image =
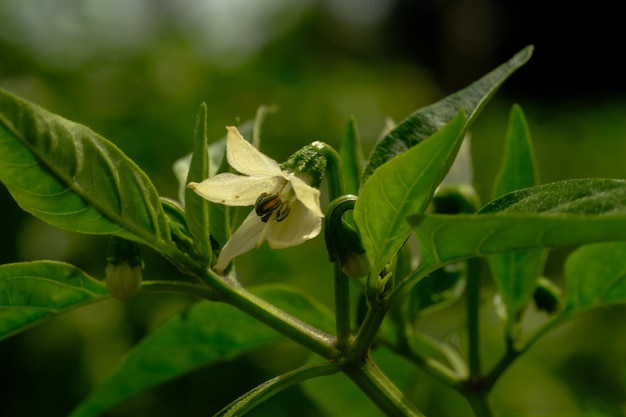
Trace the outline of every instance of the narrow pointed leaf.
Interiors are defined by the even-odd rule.
[[[84,126],[65,119],[0,89],[0,178],[19,205],[26,211],[56,227],[77,232],[100,234],[119,234],[130,239],[149,242],[169,240],[169,231],[156,191],[146,174],[142,171],[114,145]]]
[[[218,242],[223,245],[229,238],[231,234],[231,228],[229,224],[236,215],[239,209],[225,206],[220,204],[209,203],[210,211],[209,216],[211,236]],[[207,150],[209,157],[209,177],[229,170],[226,157],[226,138],[225,136],[207,145]],[[190,167],[193,154],[189,154],[176,161],[173,165],[173,171],[179,183],[179,197],[183,203],[187,192],[187,177]],[[256,123],[256,120],[248,120],[237,127],[244,138],[250,138],[253,134]],[[262,106],[257,113],[257,117],[264,118],[273,109]]]
[[[423,212],[428,205],[436,188],[447,172],[455,157],[461,143],[464,123],[464,115],[460,114],[432,136],[432,137],[379,167],[362,189],[354,207],[354,218],[362,237],[362,242],[372,267],[372,272],[377,274],[398,250],[409,235],[411,230],[405,218],[409,215]]]
[[[362,164],[363,158],[361,145],[355,119],[351,117],[348,122],[341,144],[339,151],[344,173],[344,185],[346,193],[357,195],[360,187],[360,174],[362,170]]]
[[[122,366],[89,397],[73,411],[71,417],[98,416],[106,410],[140,392],[209,364],[233,358],[242,353],[282,340],[283,336],[251,317],[227,304],[211,302],[199,302],[186,311],[173,317],[133,349]],[[332,315],[323,307],[299,291],[277,286],[269,286],[256,289],[255,293],[266,300],[301,319],[324,330],[331,330],[333,326]]]
[[[525,308],[535,289],[537,280],[542,272],[547,255],[547,249],[534,249],[528,251],[510,252],[494,255],[488,258],[489,264],[502,301],[506,307],[508,319],[507,331],[509,335],[513,335],[513,329],[519,318],[521,311]],[[537,185],[538,175],[529,129],[522,110],[518,105],[514,105],[510,114],[502,166],[496,179],[493,193],[495,198],[511,192]]]
[[[71,265],[59,262],[47,261],[35,261],[0,265],[0,340],[38,324],[51,317],[97,301],[103,300],[108,297],[108,291],[105,284],[90,277],[79,269]]]
[[[422,257],[421,270],[462,258],[512,251],[570,245],[578,245],[601,241],[626,239],[626,181],[609,179],[574,179],[533,187],[508,194],[488,204],[476,215],[418,215],[409,217],[409,221],[418,235]]]
[[[194,239],[195,245],[199,253],[208,265],[211,259],[211,247],[209,231],[210,223],[210,209],[209,202],[186,187],[185,196],[185,215],[188,228]],[[201,182],[209,177],[210,160],[209,157],[207,133],[207,107],[204,102],[200,108],[197,119],[194,136],[194,149],[187,176],[186,183],[193,182]]]
[[[431,105],[416,111],[399,124],[376,145],[369,158],[363,173],[362,183],[366,182],[376,169],[388,160],[400,154],[430,136],[446,124],[462,110],[466,115],[466,124],[469,126],[506,79],[529,60],[533,50],[533,46],[528,46],[519,52],[509,60],[469,86]]]
[[[510,192],[537,185],[539,181],[539,175],[530,134],[530,130],[523,112],[519,105],[514,105],[511,110],[509,117],[505,147],[502,165],[495,181],[493,193],[494,198],[500,197]]]

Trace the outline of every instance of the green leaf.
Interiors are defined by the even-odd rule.
[[[494,199],[510,192],[537,185],[539,181],[539,176],[537,167],[529,128],[523,112],[520,106],[514,104],[509,116],[508,127],[502,164],[494,185],[493,195]]]
[[[354,206],[354,218],[360,232],[363,244],[372,267],[372,273],[377,274],[399,249],[409,235],[411,230],[405,218],[409,215],[419,213],[425,210],[435,190],[452,163],[461,143],[464,123],[464,114],[459,114],[432,137],[379,167],[364,185]]]
[[[570,245],[578,245],[601,241],[626,239],[626,181],[607,179],[574,179],[528,188],[506,195],[488,204],[476,215],[422,215],[410,216],[409,221],[418,235],[422,257],[421,271],[464,258],[512,251]]]
[[[245,211],[243,207],[229,207],[219,204],[209,203],[210,211],[209,216],[211,237],[222,246],[230,238],[233,223],[236,227],[249,211]],[[226,155],[226,135],[207,145],[209,172],[209,177],[229,170]],[[242,136],[252,143],[260,141],[260,131],[262,123],[268,115],[275,111],[275,107],[260,106],[256,115],[256,119],[247,121],[239,125],[238,129]],[[193,154],[191,153],[175,161],[172,168],[179,183],[179,198],[184,204],[187,191],[187,178],[190,168]]]
[[[0,340],[27,329],[55,315],[60,314],[91,303],[102,300],[108,297],[108,291],[105,284],[90,277],[79,269],[69,264],[50,261],[35,261],[0,265]]]
[[[520,213],[538,213],[548,215],[609,215],[626,213],[626,180],[618,179],[608,179],[587,178],[568,180],[527,188],[508,194],[489,203],[478,212],[482,214],[497,213],[501,214]]]
[[[416,111],[399,124],[374,147],[363,173],[362,183],[366,182],[376,169],[390,159],[404,152],[418,143],[427,138],[440,129],[461,111],[465,111],[467,127],[471,124],[505,80],[529,60],[533,50],[533,46],[527,46],[508,61],[469,86],[431,105]]]
[[[54,226],[76,232],[100,234],[118,234],[129,239],[152,243],[156,240],[169,241],[170,237],[167,223],[163,214],[157,193],[149,179],[140,169],[115,146],[86,127],[53,114],[31,103],[0,90],[0,178],[19,205],[26,211]]]
[[[209,232],[210,222],[210,205],[209,201],[201,197],[191,190],[186,187],[185,196],[185,215],[188,228],[194,239],[195,246],[207,265],[211,263],[211,245]],[[196,123],[194,138],[194,149],[187,176],[186,183],[192,182],[200,182],[209,177],[209,170],[210,166],[207,133],[207,105],[203,103],[199,111]]]
[[[577,314],[588,309],[615,303],[626,303],[626,297],[626,246],[626,242],[605,242],[588,245],[577,249],[567,258],[565,265],[565,274],[567,286],[566,311],[568,315]]]
[[[199,302],[186,311],[173,317],[133,349],[122,366],[89,397],[73,411],[71,417],[97,416],[109,408],[138,393],[161,383],[215,362],[229,359],[248,351],[284,339],[281,335],[253,318],[227,304],[211,302]],[[325,329],[333,329],[332,314],[300,291],[279,286],[260,287],[254,292],[264,299],[312,325]]]
[[[362,170],[362,164],[363,158],[361,145],[355,119],[351,117],[348,122],[341,144],[339,151],[340,158],[342,163],[344,174],[344,185],[346,193],[357,195],[360,187],[360,173]]]
[[[181,251],[194,257],[198,255],[195,247],[193,238],[187,227],[187,221],[185,217],[185,212],[180,202],[164,197],[160,197],[162,208],[166,217],[171,233],[172,240]]]
[[[547,254],[545,248],[527,251],[511,252],[494,255],[488,258],[489,264],[502,301],[506,307],[507,315],[507,332],[510,338],[514,336],[515,327],[520,318],[520,314],[526,306],[536,287],[538,279],[543,270]],[[502,166],[496,179],[493,192],[495,198],[510,192],[536,185],[538,181],[538,174],[529,129],[523,113],[521,107],[514,105],[510,114]]]
[[[209,176],[213,176],[228,169],[228,167],[225,156],[226,140],[226,135],[209,144],[207,148],[209,159]],[[187,177],[190,167],[193,153],[189,153],[175,161],[172,167],[175,176],[179,184],[179,200],[184,203],[184,198],[187,182]],[[254,121],[250,120],[238,126],[238,129],[244,137],[252,135],[254,123]]]

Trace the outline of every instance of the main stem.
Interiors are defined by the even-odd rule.
[[[475,380],[481,378],[480,341],[480,328],[479,324],[480,296],[481,283],[480,278],[480,262],[478,258],[472,258],[467,261],[467,299],[466,303],[468,323],[468,356],[470,380]]]
[[[343,370],[346,375],[370,398],[375,405],[389,417],[424,417],[396,386],[387,377],[368,356],[363,363],[356,362],[355,364],[346,366]]]
[[[302,321],[260,298],[251,293],[242,287],[231,287],[223,282],[221,288],[214,288],[222,295],[223,300],[236,307],[294,341],[314,352],[327,359],[335,359],[339,357],[340,353],[336,348],[336,338]]]

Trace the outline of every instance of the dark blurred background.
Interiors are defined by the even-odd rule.
[[[602,0],[591,3],[487,0],[192,0],[177,2],[161,0],[0,0],[0,86],[67,118],[86,124],[118,145],[147,172],[162,195],[176,197],[178,185],[172,171],[172,162],[190,152],[196,112],[201,101],[208,104],[210,134],[216,139],[224,135],[224,126],[253,118],[259,105],[278,105],[280,110],[264,124],[262,150],[279,161],[309,142],[320,139],[338,147],[349,116],[355,116],[367,155],[388,117],[399,122],[411,112],[471,83],[530,43],[536,46],[534,57],[508,81],[472,129],[476,187],[486,201],[498,167],[510,104],[520,102],[532,128],[543,183],[574,177],[626,177],[626,84],[626,32],[619,2]],[[114,368],[131,345],[170,315],[194,300],[143,293],[126,305],[111,301],[84,308],[0,343],[0,376],[9,383],[0,396],[0,416],[63,416]],[[610,415],[623,415],[626,395],[624,308],[616,307],[587,315],[538,345],[506,374],[493,395],[497,406],[514,411],[581,412],[595,408]],[[109,414],[123,417],[144,409],[154,416],[210,414],[248,387],[303,359],[303,353],[289,344],[285,363],[271,362],[272,351],[257,352],[232,363],[213,366],[148,392]],[[19,210],[4,187],[0,187],[1,263],[44,258],[72,262],[99,278],[103,277],[105,239],[54,230]],[[283,275],[330,306],[331,283],[318,280],[330,272],[320,238],[296,248],[274,253],[264,249],[244,256],[254,283],[275,282]],[[302,416],[324,415],[296,387],[251,415],[291,416],[296,406]],[[416,397],[428,415],[467,415],[467,407],[461,400],[441,401],[452,394],[439,386],[424,383],[431,388]],[[453,307],[450,313],[434,317],[430,325],[437,337],[463,332],[464,324]],[[486,339],[487,364],[495,360],[502,333],[492,311],[487,295],[485,320],[494,330]],[[178,273],[148,251],[146,278],[162,278]],[[564,252],[554,253],[547,273],[558,280]],[[232,379],[206,390],[211,376],[230,374]]]

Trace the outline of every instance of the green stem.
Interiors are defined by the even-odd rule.
[[[371,306],[366,315],[353,342],[347,355],[346,355],[349,359],[365,357],[376,336],[388,310],[384,302]]]
[[[492,417],[493,415],[486,396],[486,392],[482,392],[478,393],[471,393],[467,394],[467,398],[474,412],[476,417]]]
[[[340,262],[336,260],[334,264],[335,306],[337,338],[337,346],[342,352],[347,348],[351,338],[349,288],[349,278],[341,271]],[[341,160],[339,155],[334,148],[327,144],[319,141],[313,143],[319,153],[325,157],[326,161],[326,166],[325,170],[329,193],[329,201],[334,202],[344,194],[343,171]],[[351,205],[342,208],[336,216],[337,221],[342,221],[342,216],[345,211],[352,208],[354,203],[352,201]],[[335,205],[329,207],[327,211],[333,213]],[[329,219],[326,219],[327,227]]]
[[[467,300],[466,304],[468,323],[468,360],[470,376],[470,380],[480,378],[481,372],[480,349],[480,328],[479,324],[480,298],[481,283],[480,276],[480,260],[477,258],[472,258],[468,260],[467,279]]]
[[[218,275],[213,271],[193,261],[184,254],[177,251],[169,258],[178,262],[173,263],[184,271],[202,278],[208,284],[209,290],[182,284],[179,291],[214,300],[218,299],[232,305],[294,341],[327,359],[336,359],[341,354],[336,348],[336,338],[304,322],[249,292],[244,288]],[[170,287],[168,291],[174,290]]]
[[[449,386],[456,389],[459,389],[463,382],[458,374],[447,366],[432,357],[428,357],[412,349],[408,346],[403,346],[400,344],[394,345],[385,340],[381,340],[380,344],[385,346],[390,350],[412,362],[424,370],[428,374]]]
[[[254,388],[243,395],[218,412],[214,417],[234,417],[243,415],[264,401],[287,388],[296,384],[312,378],[328,375],[338,372],[340,369],[336,363],[320,363],[322,364],[307,365],[271,379]]]
[[[336,150],[328,144],[318,141],[316,141],[311,144],[316,150],[320,154],[326,159],[326,166],[325,170],[329,194],[329,200],[331,201],[343,195],[344,194],[343,169],[340,157]]]
[[[327,359],[335,359],[340,356],[340,352],[336,348],[336,338],[304,322],[273,305],[258,297],[241,287],[230,288],[225,283],[223,288],[216,288],[217,291],[221,293],[223,299],[230,304],[236,307],[292,340],[301,345]]]
[[[516,349],[514,345],[510,342],[507,346],[507,349],[503,357],[498,362],[485,378],[488,389],[490,389],[494,386],[501,376],[516,359],[527,351],[541,338],[556,327],[562,323],[563,317],[567,317],[567,312],[562,312],[561,315],[554,318],[545,324],[533,334],[531,338],[524,344],[522,348]]]
[[[349,278],[342,271],[339,262],[334,262],[335,301],[336,328],[337,336],[337,348],[341,351],[345,351],[350,343],[352,335],[350,317]]]
[[[485,378],[485,390],[490,391],[501,376],[505,371],[512,363],[521,353],[521,351],[514,349],[512,345],[508,345],[506,352]]]
[[[356,197],[348,195],[333,199],[327,208],[324,227],[324,235],[329,256],[330,261],[334,263],[335,306],[337,337],[338,339],[337,344],[339,349],[343,351],[347,348],[349,342],[352,335],[350,321],[350,300],[349,293],[350,279],[342,269],[346,248],[342,246],[337,247],[338,243],[346,238],[345,233],[350,233],[343,224],[343,216],[346,211],[353,209]],[[353,248],[348,248],[348,250],[353,250]]]
[[[372,401],[387,417],[424,417],[398,388],[376,365],[368,356],[364,363],[360,363],[344,367],[343,371]]]
[[[197,296],[211,300],[218,300],[226,302],[246,313],[299,344],[327,359],[336,359],[341,355],[336,346],[336,338],[304,322],[249,292],[244,288],[220,276],[178,250],[166,245],[155,245],[182,271],[203,279],[208,287],[186,283],[169,283],[163,282],[151,284],[143,284],[144,287],[162,291],[179,292]]]

